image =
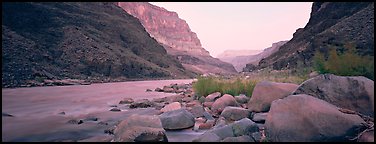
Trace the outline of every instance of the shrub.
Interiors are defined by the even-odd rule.
[[[336,75],[347,76],[364,76],[373,80],[374,80],[374,57],[372,56],[361,56],[357,54],[356,55],[356,50],[355,45],[351,43],[346,43],[343,48],[345,50],[341,53],[337,52],[335,47],[331,47],[330,51],[329,52],[327,60],[325,60],[324,54],[323,54],[318,51],[315,53],[314,60],[314,68],[321,74],[327,73],[331,73]]]
[[[229,94],[235,96],[242,94],[244,94],[248,96],[251,96],[253,89],[257,82],[256,81],[248,80],[243,80],[239,78],[235,80],[228,80],[219,78],[209,77],[199,77],[197,82],[193,83],[193,88],[197,95],[202,96],[206,96],[210,94],[215,92],[219,92],[222,94]]]

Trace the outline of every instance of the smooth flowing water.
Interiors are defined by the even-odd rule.
[[[78,141],[92,137],[106,135],[103,130],[107,129],[132,114],[137,114],[154,115],[160,112],[154,108],[129,109],[127,105],[118,104],[121,99],[129,97],[135,100],[145,98],[150,99],[176,95],[175,93],[151,92],[147,92],[144,90],[149,89],[153,90],[157,87],[162,87],[174,83],[190,83],[193,79],[186,79],[182,80],[171,80],[139,81],[97,84],[85,85],[62,86],[44,87],[21,88],[9,89],[2,89],[2,112],[13,115],[13,117],[2,116],[2,141]],[[166,131],[169,141],[190,141],[203,132],[196,132],[189,129],[178,131]],[[82,124],[67,124],[67,121],[74,119],[84,119],[89,117],[95,117],[99,119],[98,121],[86,121]],[[116,105],[123,111],[117,112],[108,111],[112,108],[111,105]],[[101,121],[109,124],[107,125],[97,124]],[[59,114],[61,112],[65,112],[65,115]]]

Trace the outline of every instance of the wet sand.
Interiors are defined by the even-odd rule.
[[[2,89],[2,112],[15,116],[11,117],[2,116],[2,141],[78,141],[97,136],[106,137],[110,135],[104,133],[104,130],[109,128],[132,114],[138,114],[153,115],[159,112],[153,108],[128,109],[128,105],[118,104],[121,99],[129,97],[135,100],[144,98],[151,99],[175,95],[174,93],[152,92],[145,92],[146,88],[153,90],[157,87],[162,87],[174,83],[191,83],[192,79],[184,80],[168,80],[146,81],[140,81],[109,83],[86,85],[60,86],[6,89]],[[189,130],[166,132],[170,141],[190,141],[203,132],[193,132]],[[98,117],[99,121],[86,121],[82,124],[67,124],[67,121],[74,119],[84,119],[90,117]],[[108,111],[113,107],[109,105],[116,105],[123,111],[119,112]],[[97,124],[101,121],[109,124],[107,125]],[[65,116],[59,113],[65,111]]]

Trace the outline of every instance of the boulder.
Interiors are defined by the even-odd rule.
[[[252,118],[253,121],[259,123],[264,123],[268,114],[269,113],[255,113]]]
[[[120,101],[119,104],[129,104],[134,102],[135,101],[131,98],[122,98],[124,99]]]
[[[174,130],[187,128],[192,127],[194,126],[195,122],[194,116],[189,112],[185,109],[179,109],[177,110],[169,111],[164,113],[159,116],[161,120],[163,128],[169,130]]]
[[[273,142],[290,142],[303,141],[307,142],[336,141],[349,141],[349,138],[353,138],[362,128],[362,125],[365,123],[362,118],[357,115],[341,113],[337,107],[327,102],[309,95],[301,94],[299,95],[291,95],[283,99],[273,101],[265,122],[266,137]]]
[[[211,133],[212,133],[216,135],[222,140],[228,137],[236,137],[245,135],[249,135],[252,133],[257,132],[259,131],[258,127],[254,122],[247,118],[244,118],[240,120],[225,126],[219,127],[214,127],[214,129],[206,131],[203,135],[200,136],[196,139],[200,139],[206,135],[204,134]]]
[[[251,97],[247,105],[247,106],[250,111],[259,112],[264,112],[269,111],[272,101],[283,98],[291,94],[298,86],[299,85],[288,83],[281,83],[265,81],[264,81],[257,83],[254,89]]]
[[[161,110],[162,112],[166,112],[180,109],[182,108],[180,103],[178,102],[174,102],[172,103],[171,103],[167,105],[164,106]]]
[[[216,100],[215,101],[212,105],[211,109],[214,113],[218,113],[218,114],[222,112],[223,111],[225,107],[230,106],[239,106],[234,97],[228,94],[226,94]]]
[[[204,116],[204,114],[205,110],[204,110],[203,106],[199,105],[195,105],[197,106],[189,107],[187,109],[188,111],[193,114],[194,117],[200,117]]]
[[[168,140],[160,120],[158,116],[154,116],[140,115],[133,114],[126,119],[120,122],[120,124],[115,128],[114,133],[114,140],[112,141],[119,142],[150,142],[154,141],[156,142],[160,141],[163,142],[167,142]]]
[[[240,104],[244,104],[249,102],[248,101],[250,100],[250,97],[248,97],[245,95],[238,95],[240,96],[235,96],[235,100]]]
[[[131,104],[129,107],[130,108],[145,108],[154,106],[154,103],[150,101],[147,99],[141,99],[139,100],[138,100],[132,103]]]
[[[246,109],[238,107],[227,106],[222,112],[221,115],[223,117],[227,120],[229,120],[234,121],[239,120],[243,118],[249,118],[251,116],[251,112]]]
[[[204,133],[204,134],[197,138],[192,141],[193,142],[220,142],[221,138],[215,134],[213,133]]]
[[[250,136],[244,135],[243,136],[233,137],[228,137],[220,141],[223,142],[255,142]]]
[[[339,107],[348,109],[356,111],[369,116],[374,117],[374,81],[362,76],[338,76],[331,74],[324,74],[310,79],[302,83],[293,94],[305,94],[310,95],[328,102]]]
[[[209,94],[209,95],[205,97],[205,102],[213,102],[217,99],[221,97],[221,93],[219,92],[214,92],[216,93]]]

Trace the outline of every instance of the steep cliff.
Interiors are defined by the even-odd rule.
[[[258,69],[268,67],[279,70],[282,69],[286,69],[297,68],[298,63],[302,63],[305,66],[312,66],[312,58],[316,50],[319,50],[327,53],[332,46],[341,47],[347,43],[355,43],[358,55],[369,55],[373,56],[374,50],[374,2],[314,2],[313,5],[309,21],[305,27],[297,30],[294,34],[292,39],[281,47],[277,52],[264,59],[259,62]]]
[[[159,78],[186,78],[192,75],[186,70],[183,67],[175,57],[169,56],[164,48],[155,39],[151,38],[142,25],[138,20],[124,11],[113,3],[101,3],[97,2],[91,3],[15,3],[7,2],[2,4],[2,87],[15,87],[23,85],[28,85],[32,83],[42,83],[46,80],[57,79],[81,79],[91,81],[110,81],[136,79]]]
[[[200,41],[195,33],[191,31],[187,23],[183,20],[179,18],[177,12],[171,12],[163,8],[144,2],[119,2],[118,5],[130,14],[138,18],[152,37],[162,44],[169,54],[176,56],[185,68],[192,70],[198,73],[232,73],[236,72],[234,68],[231,64],[223,62],[218,59],[214,58],[210,56],[208,51],[203,48]]]

